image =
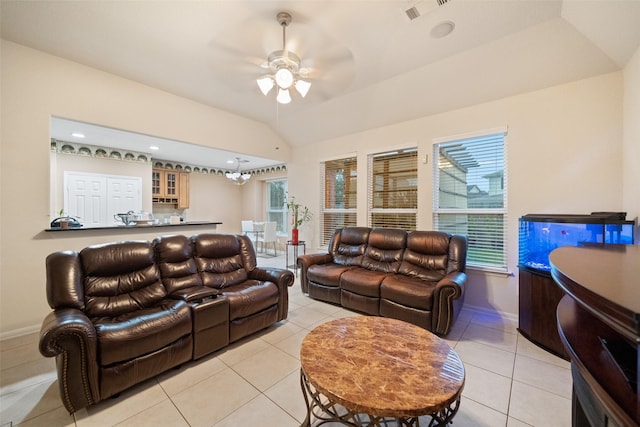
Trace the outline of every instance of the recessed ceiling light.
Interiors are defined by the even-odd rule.
[[[149,149],[152,150],[159,150],[159,147],[157,146],[150,146]]]
[[[226,163],[231,164],[235,163],[234,160],[227,160]]]
[[[77,132],[75,132],[71,134],[73,137],[80,138],[84,138],[85,136],[84,134]]]
[[[432,29],[430,33],[433,38],[441,38],[445,37],[451,33],[455,29],[455,24],[450,21],[445,21],[438,24]]]

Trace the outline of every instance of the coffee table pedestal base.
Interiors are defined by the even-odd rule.
[[[338,422],[344,425],[356,427],[378,427],[387,426],[410,427],[420,427],[420,417],[381,417],[374,415],[355,412],[339,404],[332,402],[325,396],[316,390],[308,380],[303,371],[300,369],[300,382],[307,409],[307,415],[300,427],[312,427],[312,418],[316,418],[313,425],[315,427],[325,424]],[[460,397],[451,406],[433,414],[424,414],[431,417],[426,427],[445,426],[451,422],[458,410],[460,403]]]

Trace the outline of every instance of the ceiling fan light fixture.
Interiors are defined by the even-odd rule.
[[[258,78],[256,81],[258,86],[262,93],[266,96],[271,90],[274,86],[274,82],[273,78],[269,76],[264,76],[266,77]]]
[[[256,80],[261,92],[266,96],[274,86],[278,86],[277,102],[281,104],[287,104],[291,102],[291,95],[288,88],[295,86],[297,92],[304,98],[310,89],[311,83],[299,79],[301,70],[300,66],[301,60],[295,53],[291,52],[286,49],[286,27],[291,23],[291,15],[286,12],[281,12],[277,15],[277,19],[282,28],[283,34],[283,42],[282,49],[274,51],[268,56],[268,67],[273,74],[261,77]]]
[[[281,89],[288,89],[292,85],[294,81],[294,77],[292,71],[287,68],[279,68],[275,74],[275,80],[278,85]]]
[[[278,103],[283,104],[287,104],[291,102],[291,97],[288,89],[285,89],[279,88],[277,97],[276,99]]]
[[[303,80],[298,79],[295,83],[295,87],[299,94],[304,98],[308,92],[311,86],[311,83]]]

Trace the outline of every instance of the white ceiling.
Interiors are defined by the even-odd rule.
[[[438,8],[436,0],[242,1],[80,1],[68,0],[24,1],[2,0],[1,21],[3,38],[106,71],[231,112],[266,123],[292,145],[297,146],[475,104],[621,69],[640,45],[640,0],[451,0]],[[294,18],[287,30],[287,45],[310,69],[311,90],[305,99],[297,97],[288,105],[277,105],[273,93],[267,98],[260,93],[254,80],[265,72],[261,66],[270,52],[282,48],[282,31],[275,17],[279,11],[289,11]],[[455,23],[452,34],[440,39],[431,36],[432,28],[445,20]],[[415,4],[422,16],[410,21],[404,11]]]

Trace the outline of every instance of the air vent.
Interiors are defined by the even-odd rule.
[[[416,1],[412,1],[413,6],[405,10],[406,15],[408,16],[410,20],[413,20],[424,14],[428,13],[435,9],[444,5],[452,1],[453,0],[420,0]]]
[[[418,18],[420,15],[420,13],[416,7],[415,6],[408,9],[405,11],[408,17],[412,20]]]

